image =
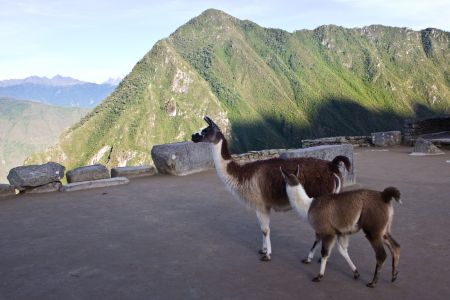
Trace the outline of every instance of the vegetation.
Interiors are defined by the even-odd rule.
[[[450,33],[434,29],[427,29],[419,32],[404,28],[378,26],[350,29],[332,25],[322,26],[314,30],[302,30],[291,33],[282,30],[263,28],[250,21],[243,21],[216,10],[208,10],[177,29],[169,38],[159,41],[138,63],[112,94],[81,121],[60,137],[59,143],[44,153],[33,155],[28,162],[44,161],[48,158],[62,161],[68,168],[98,161],[112,166],[150,163],[149,151],[154,144],[188,140],[191,134],[203,125],[202,116],[207,113],[230,132],[232,148],[235,152],[266,148],[298,147],[302,138],[320,137],[335,135],[359,135],[381,130],[399,129],[403,119],[408,117],[450,113]],[[97,158],[105,147],[112,150],[110,154]],[[168,102],[176,112],[175,117],[167,113]]]

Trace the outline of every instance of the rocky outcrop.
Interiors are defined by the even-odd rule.
[[[53,162],[51,162],[44,164],[40,165],[36,165],[22,166],[11,169],[7,177],[8,180],[12,186],[20,191],[24,191],[28,189],[37,187],[45,185],[54,182],[59,182],[60,179],[64,177],[65,167],[57,163]]]
[[[108,170],[105,166],[100,164],[85,166],[73,169],[67,172],[66,176],[68,184],[69,183],[97,180],[110,178],[110,174]]]
[[[151,155],[156,168],[157,168],[160,173],[181,176],[190,174],[213,168],[214,168],[214,165],[209,145],[206,143],[181,142],[179,143],[156,145],[151,149]]]
[[[374,146],[383,147],[387,147],[391,146],[400,145],[402,140],[401,132],[399,131],[388,131],[386,132],[379,132],[371,133],[372,139],[372,143]]]
[[[344,186],[352,185],[356,182],[356,178],[354,172],[353,149],[353,145],[344,144],[342,145],[326,145],[314,147],[288,150],[280,155],[280,158],[285,159],[303,157],[311,157],[330,161],[334,159],[336,156],[340,155],[348,157],[351,163],[351,168],[348,173],[343,166],[339,167],[344,178]]]
[[[151,176],[157,173],[157,171],[155,167],[151,166],[132,166],[130,167],[120,167],[112,168],[111,171],[111,177],[119,177],[134,178],[138,177]]]

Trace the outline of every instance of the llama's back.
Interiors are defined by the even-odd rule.
[[[330,170],[328,161],[312,158],[295,158],[287,160],[279,159],[271,159],[264,162],[262,161],[258,163],[260,175],[260,181],[261,191],[264,198],[271,207],[282,209],[290,206],[286,193],[284,180],[280,171],[280,167],[288,173],[295,173],[296,169],[300,165],[301,172],[299,178],[303,185],[309,197],[316,197],[333,193],[336,185],[334,173]]]

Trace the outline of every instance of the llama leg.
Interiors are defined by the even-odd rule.
[[[356,267],[349,256],[348,252],[349,236],[347,235],[342,235],[338,236],[338,249],[340,253],[344,258],[347,262],[353,272],[354,278],[354,279],[358,279],[360,276],[359,272],[358,272]]]
[[[322,238],[321,263],[319,275],[313,278],[314,283],[315,282],[319,282],[323,278],[326,266],[327,260],[335,243],[336,239],[336,236],[332,235],[322,236]]]
[[[271,259],[271,253],[270,228],[270,211],[271,210],[267,209],[264,211],[257,211],[257,216],[263,236],[263,246],[259,253],[264,255],[261,258],[262,261],[270,261]]]
[[[373,237],[369,236],[366,238],[368,238],[375,252],[377,261],[373,279],[372,282],[368,283],[367,286],[372,288],[375,287],[378,281],[379,276],[379,272],[381,269],[383,265],[387,255],[385,250],[383,246],[383,241],[382,237],[377,237],[379,236]]]
[[[397,269],[400,256],[400,246],[394,239],[391,235],[390,233],[387,233],[383,236],[384,242],[388,247],[391,253],[392,259],[392,278],[391,282],[395,281],[398,275],[398,271]]]
[[[311,249],[307,257],[301,261],[305,264],[309,264],[312,260],[314,257],[315,251],[319,242],[320,242],[320,234],[319,236],[316,232],[315,239],[315,240]]]

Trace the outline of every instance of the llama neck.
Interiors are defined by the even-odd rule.
[[[228,164],[229,163],[233,161],[230,154],[229,154],[226,140],[222,137],[221,141],[216,144],[210,144],[210,146],[215,166],[217,172],[219,176],[222,180],[225,180],[225,177],[228,176],[226,169],[226,168]]]
[[[310,207],[313,200],[314,199],[309,197],[301,184],[300,184],[296,186],[292,186],[286,185],[286,191],[290,202],[292,207],[294,207],[297,212],[304,218],[307,219],[308,211]]]

